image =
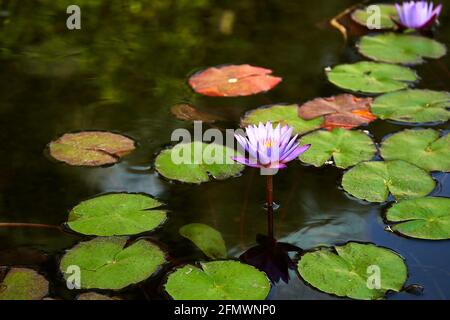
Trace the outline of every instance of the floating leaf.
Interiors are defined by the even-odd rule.
[[[424,58],[430,58],[437,59],[445,55],[447,50],[444,45],[430,38],[420,36],[390,33],[385,33],[373,36],[363,36],[358,46],[358,47],[361,54],[373,60],[378,61],[391,63],[414,64],[419,64],[424,62]]]
[[[327,72],[327,76],[330,82],[342,88],[358,92],[358,91],[368,93],[382,93],[400,90],[408,87],[408,83],[416,81],[418,78],[417,74],[410,68],[389,64],[363,61],[359,63],[338,65]]]
[[[49,288],[48,281],[41,275],[34,270],[25,268],[11,268],[0,285],[0,300],[40,300],[48,294]]]
[[[89,241],[80,243],[67,252],[61,260],[60,269],[66,279],[71,276],[73,271],[70,267],[75,266],[80,267],[81,289],[109,289],[118,290],[128,286],[142,281],[154,274],[165,261],[165,254],[155,245],[146,240],[139,240],[126,247],[127,237],[99,237]]]
[[[171,107],[171,113],[181,120],[190,121],[202,121],[208,123],[212,123],[219,120],[224,120],[217,116],[206,113],[201,112],[192,106],[188,104],[177,104]]]
[[[380,22],[379,29],[392,29],[396,27],[396,23],[392,20],[398,18],[398,14],[394,5],[384,4],[375,4],[371,6],[377,6],[380,10]],[[372,17],[374,12],[370,10],[367,12],[368,6],[360,9],[356,9],[351,15],[351,17],[354,21],[363,26],[368,27],[367,25],[368,21],[370,21]]]
[[[358,198],[372,202],[382,202],[386,201],[390,193],[398,200],[410,198],[421,197],[428,195],[435,188],[435,182],[429,174],[420,168],[401,160],[382,162],[381,161],[365,162],[360,163],[345,173],[342,180],[342,184],[345,190],[352,195]]]
[[[187,265],[178,269],[169,276],[164,288],[174,300],[262,300],[266,298],[270,289],[270,284],[266,275],[262,272],[251,266],[235,261],[215,261],[213,262],[201,263],[201,269],[191,265]]]
[[[383,143],[381,149],[381,155],[386,160],[403,160],[411,163],[427,171],[442,171],[446,172],[450,171],[450,159],[449,155],[450,147],[450,135],[440,136],[439,132],[432,129],[424,129],[420,130],[405,130],[390,136]]]
[[[134,141],[127,137],[109,132],[91,131],[86,132],[72,133],[65,134],[56,140],[51,142],[49,146],[50,155],[54,158],[70,165],[79,166],[97,166],[117,163],[120,158],[130,153],[135,149],[135,145]]]
[[[413,123],[430,122],[444,122],[450,120],[450,111],[447,109],[450,108],[450,93],[437,91],[413,89],[386,94],[376,98],[372,106],[372,112],[381,119],[388,119],[403,122]]]
[[[235,65],[212,67],[195,74],[189,79],[190,86],[198,93],[209,96],[226,96],[231,97],[252,95],[270,90],[281,82],[283,78],[271,76],[272,70],[259,67],[255,67],[247,64],[242,65]]]
[[[302,144],[311,144],[310,150],[299,157],[300,161],[319,167],[323,165],[332,157],[337,167],[342,168],[346,168],[355,165],[360,162],[372,159],[376,152],[376,148],[371,138],[366,134],[360,131],[352,131],[338,128],[331,131],[317,131],[307,135],[302,138]]]
[[[422,239],[439,240],[450,239],[450,199],[446,198],[430,197],[426,198],[421,198],[402,201],[393,205],[387,212],[386,219],[390,222],[396,223],[390,227],[393,230],[410,237]]]
[[[388,291],[400,292],[407,278],[407,268],[402,257],[389,249],[378,247],[372,244],[363,244],[351,242],[343,246],[338,246],[334,247],[335,251],[330,248],[324,248],[304,254],[301,258],[298,264],[298,270],[302,278],[312,286],[322,291],[342,297],[347,297],[355,299],[371,300],[383,298]],[[378,283],[373,275],[379,275],[380,279]]]
[[[119,300],[105,295],[94,292],[87,292],[85,293],[78,295],[77,300],[97,300],[101,301],[110,300]]]
[[[306,103],[299,107],[298,112],[300,117],[306,120],[310,120],[322,116],[325,118],[324,127],[330,130],[336,127],[341,127],[349,129],[365,124],[367,124],[376,119],[376,118],[370,111],[370,106],[372,102],[372,98],[359,98],[349,94],[341,94],[341,95],[325,98],[317,98]]]
[[[116,193],[104,195],[91,199],[82,202],[73,208],[70,212],[67,225],[73,230],[80,233],[88,235],[106,236],[121,235],[132,235],[153,230],[166,220],[166,212],[163,210],[154,210],[163,204],[147,195],[140,194]]]
[[[210,258],[214,259],[227,258],[227,251],[225,243],[220,232],[209,226],[204,224],[198,223],[193,223],[181,227],[179,231],[182,236],[192,241],[204,254]]]
[[[269,121],[276,124],[279,123],[282,125],[288,125],[292,127],[295,133],[299,134],[303,134],[316,129],[320,128],[323,122],[323,117],[311,120],[304,120],[298,116],[298,105],[294,105],[273,105],[259,108],[247,112],[241,121],[241,125],[244,127],[250,125],[256,125],[260,122],[265,123]]]
[[[200,183],[210,181],[210,175],[216,179],[221,180],[235,176],[243,170],[244,166],[235,162],[230,158],[237,154],[233,149],[217,144],[207,144],[198,141],[191,143],[181,143],[174,146],[173,148],[164,150],[158,155],[155,161],[156,170],[163,176],[169,179],[190,183]]]

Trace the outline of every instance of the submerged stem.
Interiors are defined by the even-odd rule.
[[[37,228],[41,228],[56,229],[61,230],[61,228],[59,226],[55,225],[42,224],[26,223],[0,223],[0,228],[7,227],[22,227]]]
[[[273,228],[273,176],[271,175],[267,175],[266,193],[267,197],[267,209],[268,229],[268,236],[272,239],[274,235]]]

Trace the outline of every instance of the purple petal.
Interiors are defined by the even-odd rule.
[[[297,143],[295,144],[288,150],[284,153],[280,160],[280,161],[285,162],[288,157],[290,157],[291,154],[296,151],[296,150],[300,145],[301,144]]]
[[[401,5],[396,3],[395,5],[397,12],[397,13],[399,17],[400,21],[404,21],[404,17],[403,10]]]
[[[232,157],[232,161],[233,160],[237,162],[238,162],[247,166],[261,168],[262,166],[257,163],[254,159],[250,159],[243,157]]]
[[[295,135],[289,142],[288,144],[283,147],[285,148],[281,148],[280,152],[283,154],[287,154],[285,153],[289,152],[289,148],[290,150],[296,141],[298,136],[299,135]]]
[[[235,138],[242,147],[243,148],[245,149],[243,150],[247,150],[248,148],[248,142],[246,138],[241,136],[237,134],[234,135]]]
[[[302,154],[309,149],[311,145],[309,144],[307,145],[301,146],[297,148],[289,155],[282,161],[284,162],[288,162],[292,160],[297,158],[300,154]]]
[[[258,142],[257,148],[257,157],[256,157],[259,163],[263,165],[266,165],[270,163],[270,159],[268,157],[266,153],[266,150],[260,145],[262,144]]]
[[[439,16],[442,10],[443,6],[442,4],[439,4],[436,8],[432,13],[432,15],[436,15]]]
[[[281,134],[280,141],[280,147],[284,147],[289,141],[290,138],[292,134],[293,129],[290,127],[285,126],[288,128]]]
[[[283,163],[277,162],[279,163],[275,163],[271,164],[269,168],[272,169],[283,169],[287,167],[287,165]]]

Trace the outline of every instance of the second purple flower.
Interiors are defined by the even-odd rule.
[[[442,9],[442,4],[438,5],[435,9],[433,2],[428,3],[427,1],[411,1],[407,2],[403,2],[401,5],[396,3],[396,7],[399,18],[399,21],[395,21],[400,27],[419,30],[424,29],[432,25],[439,15]]]

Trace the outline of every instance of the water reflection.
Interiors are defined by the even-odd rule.
[[[264,180],[247,170],[240,178],[195,185],[172,184],[154,173],[152,166],[154,155],[170,141],[171,132],[177,128],[190,127],[190,123],[177,120],[170,112],[170,107],[178,103],[190,103],[203,112],[213,113],[229,121],[228,127],[237,127],[241,116],[247,111],[262,105],[281,102],[303,102],[316,97],[333,95],[341,91],[326,82],[323,67],[361,59],[352,46],[345,44],[337,31],[328,28],[328,19],[360,0],[327,0],[305,1],[139,0],[129,2],[77,0],[83,11],[82,31],[67,32],[64,25],[66,0],[43,1],[17,0],[0,2],[0,89],[2,96],[0,103],[0,209],[1,221],[61,224],[66,220],[68,211],[82,200],[101,193],[114,191],[145,192],[159,198],[170,206],[170,218],[165,226],[151,235],[168,246],[172,256],[189,262],[203,259],[178,233],[179,227],[195,221],[211,225],[222,233],[232,257],[239,257],[243,251],[259,265],[275,260],[271,267],[275,274],[271,279],[278,282],[273,298],[301,299],[332,298],[307,286],[300,280],[287,257],[293,257],[293,247],[307,249],[323,244],[332,245],[351,240],[368,241],[394,249],[406,257],[410,272],[410,282],[425,285],[424,298],[450,298],[448,241],[434,242],[405,239],[385,231],[381,218],[382,206],[364,204],[346,196],[338,187],[343,171],[330,168],[317,169],[294,164],[276,177],[274,200],[282,206],[274,215],[276,240],[260,238],[255,241],[255,235],[266,232],[266,216],[260,205],[264,202]],[[91,129],[115,131],[138,140],[139,148],[118,165],[105,168],[74,168],[49,161],[42,152],[47,143],[66,132]],[[250,63],[274,69],[283,79],[283,85],[265,94],[233,99],[217,99],[194,94],[185,83],[190,73],[202,68],[224,63]],[[41,250],[57,259],[59,254],[81,240],[78,236],[41,229],[2,229],[0,233],[0,249],[23,248]],[[432,90],[448,90],[450,54],[439,61],[432,61],[417,68],[422,78],[420,85]],[[394,123],[375,121],[367,128],[378,142],[387,134],[402,130],[404,126]],[[59,274],[50,270],[41,270],[47,273],[56,295],[67,294]],[[443,17],[438,36],[443,43],[450,43],[448,10]],[[448,174],[434,174],[441,182],[433,195],[449,196]],[[149,286],[155,297],[161,297],[154,288],[160,284],[151,282]],[[9,255],[12,264],[21,262],[18,257]]]
[[[275,239],[264,235],[257,235],[256,241],[257,245],[244,252],[239,258],[243,262],[249,264],[266,273],[270,280],[275,284],[281,280],[288,284],[290,279],[289,274],[289,270],[295,270],[296,266],[289,253],[298,253],[302,251],[299,247],[287,243],[279,242]]]

